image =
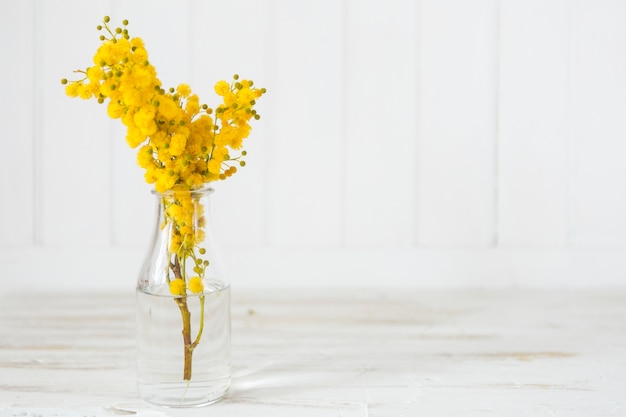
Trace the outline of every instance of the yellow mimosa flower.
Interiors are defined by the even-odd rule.
[[[195,294],[199,294],[203,292],[204,288],[203,282],[201,278],[197,276],[195,276],[189,280],[189,288],[191,292]]]
[[[180,278],[176,278],[176,279],[170,281],[169,286],[170,292],[172,295],[179,296],[185,295],[186,291],[186,287],[185,282],[184,280]]]

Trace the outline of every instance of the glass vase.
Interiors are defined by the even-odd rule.
[[[224,277],[220,260],[213,243],[209,209],[210,187],[191,191],[170,191],[163,193],[152,192],[156,198],[156,208],[153,237],[137,282],[137,363],[138,391],[141,398],[152,404],[171,407],[206,406],[224,397],[230,387],[231,375],[230,353],[231,349],[230,305],[230,287]]]

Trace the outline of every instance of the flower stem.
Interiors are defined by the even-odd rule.
[[[184,345],[184,362],[183,379],[187,381],[191,381],[192,371],[192,356],[195,345],[191,343],[191,315],[188,306],[186,296],[174,298],[181,312],[183,327],[182,333]]]
[[[182,295],[184,296],[174,298],[174,299],[178,306],[181,314],[183,325],[182,333],[184,345],[184,362],[183,379],[187,381],[191,381],[192,369],[192,357],[194,346],[191,341],[191,313],[190,313],[187,301],[187,295]],[[174,274],[177,279],[184,279],[179,258],[176,253],[174,256],[174,262],[170,266]]]
[[[200,309],[199,328],[195,339],[192,344],[191,337],[191,312],[190,312],[187,300],[187,294],[174,299],[178,306],[181,314],[183,325],[182,333],[184,346],[184,360],[183,379],[188,382],[191,380],[192,372],[192,358],[194,349],[198,344],[203,333],[205,309],[205,296],[203,295],[199,296],[200,304]],[[179,259],[177,255],[175,255],[174,262],[171,266],[175,276],[178,278],[184,279],[181,267]]]
[[[193,343],[193,347],[197,346],[199,342],[203,332],[204,322],[205,297],[204,294],[203,296],[202,294],[199,298],[200,302],[200,320],[198,333],[194,342]]]

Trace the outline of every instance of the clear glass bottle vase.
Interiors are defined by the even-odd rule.
[[[153,237],[137,282],[137,371],[139,396],[149,403],[172,407],[201,406],[215,402],[225,396],[230,386],[231,376],[230,354],[231,348],[230,305],[230,287],[224,277],[220,260],[213,243],[209,209],[210,187],[191,191],[169,191],[165,193],[152,192],[156,198],[156,211]]]

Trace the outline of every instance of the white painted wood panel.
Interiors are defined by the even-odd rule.
[[[110,10],[109,2],[95,3],[79,1],[59,0],[54,2],[40,2],[36,11],[40,25],[37,31],[40,49],[36,64],[40,67],[38,96],[39,126],[37,144],[40,148],[38,184],[37,191],[40,195],[37,208],[41,213],[41,240],[44,245],[59,245],[79,248],[87,246],[108,247],[111,222],[110,197],[110,126],[106,114],[106,109],[93,100],[86,102],[81,99],[66,97],[60,78],[72,78],[72,70],[85,68],[92,65],[92,58],[100,42],[95,27]],[[82,79],[81,75],[77,74],[75,79]],[[80,259],[80,251],[75,258]]]
[[[230,263],[233,283],[242,287],[381,286],[612,286],[626,284],[626,170],[623,114],[626,109],[625,7],[623,1],[436,1],[430,0],[289,2],[285,0],[189,1],[108,0],[98,3],[65,0],[2,2],[0,47],[9,64],[1,68],[6,100],[0,101],[0,118],[5,129],[0,156],[0,276],[9,277],[0,291],[39,288],[131,288],[148,242],[154,202],[120,124],[107,118],[103,107],[66,97],[58,80],[89,64],[98,42],[95,26],[106,13],[116,21],[129,17],[131,32],[144,38],[165,85],[188,82],[208,104],[214,104],[213,82],[238,72],[269,89],[259,106],[262,117],[249,138],[247,166],[227,182],[217,183],[213,203],[218,241]]]
[[[494,218],[495,160],[497,101],[497,30],[498,24],[497,1],[489,0],[468,2],[457,0],[423,0],[421,14],[421,51],[419,64],[421,73],[420,96],[420,124],[419,147],[417,156],[418,204],[417,242],[425,246],[464,246],[483,247],[493,244],[495,231]]]
[[[38,130],[35,121],[36,115],[35,52],[35,15],[33,1],[10,2],[4,1],[0,3],[0,54],[3,58],[0,67],[0,78],[3,82],[3,97],[0,115],[0,124],[3,128],[0,156],[0,238],[0,244],[15,245],[30,245],[34,244],[35,226],[35,136]]]
[[[415,161],[418,111],[417,107],[418,59],[419,51],[416,42],[418,34],[418,2],[397,0],[384,3],[372,0],[347,1],[346,43],[345,136],[346,204],[345,219],[346,241],[348,245],[408,245],[413,243],[415,211]]]
[[[213,87],[218,80],[231,80],[234,74],[253,80],[258,86],[270,88],[266,69],[271,48],[267,42],[268,20],[272,9],[267,1],[242,0],[223,2],[210,2],[198,0],[191,2],[189,7],[190,21],[189,34],[190,72],[192,86],[209,106],[216,107],[218,98]],[[270,139],[267,126],[272,120],[267,114],[273,93],[260,99],[257,108],[262,117],[261,121],[253,125],[250,137],[243,144],[248,153],[245,167],[228,180],[214,183],[216,191],[211,200],[218,242],[226,245],[260,246],[267,241],[267,170],[269,163],[267,150]]]
[[[574,230],[573,243],[584,246],[622,245],[626,244],[626,169],[626,118],[626,56],[623,52],[626,44],[626,2],[602,0],[595,2],[577,2],[573,11],[572,79],[571,172],[571,199]]]
[[[137,165],[137,149],[131,149],[126,142],[126,130],[119,120],[109,122],[111,126],[111,132],[109,141],[110,145],[109,151],[111,155],[111,178],[112,184],[110,201],[107,202],[111,211],[112,226],[108,236],[113,247],[130,247],[139,246],[147,248],[148,243],[151,236],[154,217],[155,198],[151,192],[153,187],[144,180],[144,170]],[[109,117],[105,114],[99,115],[104,118]]]
[[[343,2],[330,0],[303,3],[286,0],[273,1],[272,36],[273,47],[269,53],[271,60],[271,82],[268,97],[274,117],[260,122],[270,124],[272,135],[268,138],[269,150],[268,155],[269,173],[267,190],[270,200],[268,223],[269,243],[275,245],[337,245],[342,237],[344,170],[344,151],[343,124],[345,115],[344,100],[345,65],[344,16]]]
[[[359,248],[254,248],[222,248],[223,258],[228,266],[228,277],[233,287],[239,289],[260,288],[272,290],[333,287],[345,289],[460,288],[621,288],[626,282],[626,259],[623,248],[563,248],[459,249],[435,248],[431,249],[363,247]],[[110,290],[128,290],[134,288],[139,268],[147,251],[144,245],[140,247],[98,248],[81,248],[79,258],[75,248],[50,248],[24,249],[4,248],[0,253],[4,278],[0,294],[11,294],[21,291],[51,291],[62,292],[75,291],[98,292]],[[69,268],[68,259],[73,261]]]
[[[185,82],[189,83],[190,74],[189,49],[192,34],[190,30],[190,0],[135,0],[131,1],[117,0],[111,0],[116,22],[120,22],[124,19],[129,19],[129,31],[132,36],[138,36],[143,39],[151,62],[155,67],[164,88],[175,87],[179,84]]]
[[[570,30],[571,2],[564,0],[501,2],[500,45],[500,72],[498,166],[498,241],[505,245],[564,245],[568,243],[569,211],[569,150],[571,89]]]

